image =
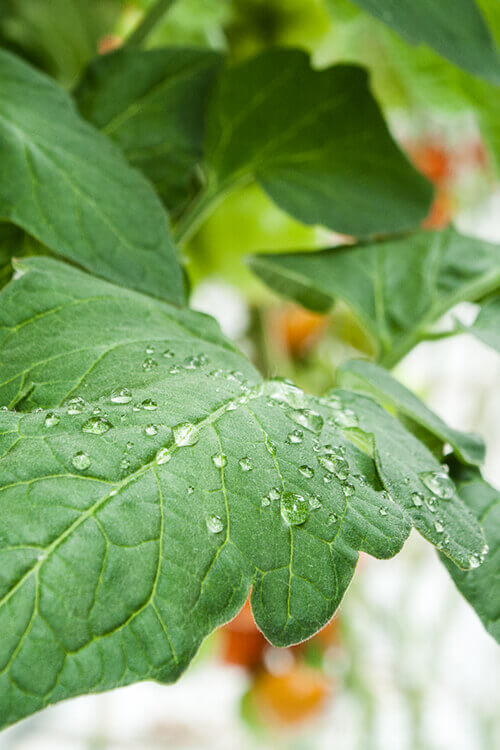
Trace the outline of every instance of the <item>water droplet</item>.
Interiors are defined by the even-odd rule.
[[[109,494],[109,496],[115,496],[118,492],[119,491],[115,488],[116,489],[111,490]]]
[[[309,506],[304,497],[296,493],[286,491],[281,498],[281,514],[288,525],[296,526],[304,523],[307,519],[309,515]]]
[[[158,429],[155,424],[150,424],[145,427],[145,433],[150,436],[154,436],[158,433]]]
[[[445,471],[439,471],[424,472],[419,475],[421,480],[424,484],[433,494],[442,499],[451,499],[455,493],[454,485]]]
[[[208,362],[208,358],[205,355],[202,354],[186,357],[183,363],[183,367],[186,369],[197,369],[201,367]]]
[[[156,463],[159,465],[167,463],[171,458],[171,453],[169,448],[164,447],[157,451],[156,458]]]
[[[212,461],[216,467],[221,468],[225,467],[227,464],[227,457],[224,453],[220,453],[212,456]]]
[[[303,439],[303,432],[299,430],[294,430],[288,434],[287,441],[290,444],[297,444],[302,443]]]
[[[145,350],[146,354],[153,354],[155,350],[155,348],[154,344],[148,344]]]
[[[309,505],[311,509],[311,510],[315,510],[321,508],[322,504],[320,498],[317,496],[311,496],[309,499]]]
[[[384,507],[380,507],[379,510],[379,514],[382,516],[386,516],[387,514],[387,509]]]
[[[158,366],[158,364],[155,360],[150,357],[149,357],[144,360],[144,361],[142,366],[145,371],[150,371],[154,369],[154,368]]]
[[[127,404],[132,400],[132,396],[131,392],[128,388],[122,387],[124,388],[118,388],[112,391],[110,399],[113,403],[122,404]]]
[[[412,501],[415,507],[420,507],[423,505],[424,499],[423,495],[421,493],[417,492],[413,492],[411,496]]]
[[[333,418],[334,425],[346,428],[350,428],[354,427],[358,425],[358,418],[354,411],[346,408],[338,411]]]
[[[355,492],[355,488],[353,484],[348,482],[346,482],[343,486],[343,491],[345,496],[347,497],[352,496]]]
[[[121,461],[120,463],[120,467],[122,471],[126,471],[130,469],[130,461],[128,458],[124,457]]]
[[[74,467],[78,470],[82,471],[88,468],[91,462],[89,457],[87,453],[83,451],[78,451],[80,452],[75,453],[72,459],[72,463]]]
[[[261,501],[261,505],[262,507],[266,507],[270,506],[271,502],[271,498],[270,500],[269,496],[264,496]]]
[[[428,508],[432,513],[436,513],[437,509],[436,507],[436,503],[435,499],[432,497],[426,499],[426,504]]]
[[[53,412],[50,412],[46,415],[45,420],[45,426],[48,427],[53,427],[59,424],[60,420],[60,418],[57,414]]]
[[[128,441],[126,444],[126,449],[129,450],[133,448],[134,444],[132,441]]]
[[[209,515],[206,519],[206,523],[208,530],[212,533],[219,533],[223,531],[224,525],[220,517],[216,515]]]
[[[336,523],[337,523],[338,518],[336,514],[332,512],[332,513],[329,514],[328,519],[328,525],[333,525]]]
[[[98,435],[102,435],[106,432],[113,427],[112,423],[104,417],[90,417],[82,426],[82,430],[87,433]]]
[[[141,408],[145,410],[151,411],[157,409],[157,403],[152,400],[152,399],[149,398],[144,400],[141,404]]]
[[[441,522],[440,521],[436,521],[434,524],[435,529],[437,533],[442,533],[444,530],[444,528]]]
[[[173,429],[173,435],[174,441],[177,446],[193,446],[198,442],[199,436],[199,431],[196,426],[188,422],[177,424]]]
[[[168,373],[171,374],[177,374],[180,372],[180,368],[178,365],[174,365],[168,369]]]
[[[252,461],[249,457],[244,457],[239,460],[239,465],[242,471],[248,472],[248,471],[252,470],[253,466]]]
[[[308,478],[312,478],[314,475],[314,470],[310,467],[306,465],[299,466],[299,470],[301,474]]]
[[[309,409],[293,409],[288,412],[288,416],[295,422],[309,431],[318,434],[321,432],[324,421],[321,415]]]
[[[323,482],[326,484],[331,483],[334,477],[333,473],[329,472],[326,472],[323,478]]]
[[[281,497],[281,491],[277,488],[272,488],[269,492],[269,496],[270,500],[275,501],[279,500]]]
[[[479,567],[481,563],[479,557],[475,555],[471,555],[473,556],[470,556],[469,561],[470,568],[475,569]]]
[[[165,358],[172,358],[176,355],[175,354],[172,350],[168,349],[167,349],[163,351],[162,356]]]
[[[85,401],[82,397],[77,397],[70,399],[67,403],[67,414],[72,415],[80,414],[84,410],[87,405]]]
[[[193,494],[195,490],[193,486],[188,486],[187,490],[187,494],[189,495]]]

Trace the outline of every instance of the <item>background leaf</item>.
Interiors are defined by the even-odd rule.
[[[484,343],[500,352],[500,297],[494,297],[486,302],[481,308],[477,317],[473,325],[466,330],[478,338]]]
[[[388,367],[393,365],[431,331],[433,324],[448,310],[462,300],[476,301],[500,287],[500,246],[461,235],[452,228],[440,231],[419,232],[403,238],[353,246],[341,246],[313,253],[254,255],[250,261],[251,268],[274,290],[314,310],[325,311],[338,299],[347,303],[374,341],[379,361]]]
[[[148,182],[126,163],[118,149],[77,115],[68,96],[52,81],[9,53],[0,50],[0,150],[2,165],[0,184],[0,219],[9,220],[24,229],[52,250],[109,279],[178,303],[183,301],[182,276],[169,232],[168,217]]]
[[[151,180],[171,212],[175,215],[193,195],[197,186],[194,168],[201,161],[203,153],[205,109],[215,76],[222,62],[222,57],[217,53],[204,49],[171,47],[146,51],[125,49],[97,58],[88,68],[75,94],[80,111],[84,117],[120,145],[130,162],[142,170]]]

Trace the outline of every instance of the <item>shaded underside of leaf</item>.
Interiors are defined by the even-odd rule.
[[[182,277],[169,229],[168,216],[149,183],[135,170],[128,165],[117,147],[78,116],[68,95],[48,78],[9,53],[0,50],[0,157],[2,164],[2,178],[0,182],[0,220],[7,220],[21,227],[53,251],[104,277],[179,304],[183,301]]]
[[[193,169],[202,160],[204,137],[205,109],[215,76],[222,63],[222,58],[218,53],[204,49],[174,47],[149,50],[123,49],[96,59],[88,68],[75,93],[80,113],[121,146],[129,161],[143,171],[151,180],[172,214],[178,214],[194,190]]]
[[[432,325],[449,309],[460,301],[475,301],[496,290],[500,284],[500,246],[461,235],[452,228],[439,231],[424,231],[399,239],[349,246],[342,246],[311,253],[261,254],[250,258],[251,268],[273,289],[309,308],[325,311],[339,298],[349,306],[372,337],[378,348],[378,358],[387,366],[395,363],[432,329]]]
[[[411,165],[392,139],[368,87],[366,73],[359,67],[340,65],[323,70],[312,70],[307,54],[298,50],[274,49],[235,66],[225,68],[219,75],[208,109],[205,153],[210,191],[217,194],[232,186],[255,178],[278,205],[303,223],[324,225],[334,230],[358,236],[414,228],[426,216],[432,196],[431,186]]]
[[[500,352],[500,297],[494,297],[486,302],[481,308],[477,317],[473,325],[465,330],[475,336],[484,343]]]

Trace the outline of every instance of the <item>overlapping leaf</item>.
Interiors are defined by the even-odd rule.
[[[253,584],[252,605],[258,625],[272,642],[282,646],[308,637],[331,617],[351,579],[360,549],[387,558],[400,550],[412,523],[462,567],[484,548],[480,528],[454,496],[438,511],[445,534],[437,532],[429,492],[423,509],[412,506],[410,490],[425,488],[420,473],[441,471],[433,456],[369,398],[345,391],[326,400],[310,397],[284,381],[265,381],[225,339],[211,319],[114,286],[52,260],[35,258],[20,261],[15,280],[1,292],[0,402],[18,411],[0,411],[0,725],[6,725],[52,702],[83,692],[102,690],[142,679],[173,680],[185,669],[204,636],[238,611]],[[356,445],[373,449],[378,470],[393,499],[382,488],[372,459]],[[351,408],[356,410],[358,424],[353,433]]]
[[[78,116],[68,95],[52,81],[9,53],[0,50],[0,157],[2,165],[0,180],[0,220],[8,220],[21,227],[55,252],[72,260],[99,275],[176,303],[183,301],[182,276],[169,232],[168,217],[150,185],[139,173],[128,165],[116,147]]]
[[[466,330],[475,336],[484,343],[500,352],[500,297],[494,297],[486,302],[481,308],[479,313],[473,325]]]
[[[478,557],[475,563],[476,567],[468,571],[461,571],[441,555],[442,560],[459,590],[476,611],[488,632],[500,643],[500,493],[483,479],[479,470],[451,462],[451,474],[457,486],[460,497],[484,526],[487,544],[489,549],[485,559]]]
[[[222,62],[221,56],[210,50],[174,47],[146,51],[126,49],[96,59],[87,70],[75,96],[82,115],[121,146],[128,159],[150,178],[171,212],[178,213],[194,190],[194,168],[201,162],[203,152],[205,109],[215,76]]]
[[[474,0],[420,0],[416,2],[412,0],[351,0],[357,5],[370,13],[394,29],[412,44],[424,43],[435,49],[438,53],[470,72],[500,84],[500,58],[490,31],[479,9]]]
[[[461,235],[452,228],[439,231],[419,232],[404,238],[354,246],[341,246],[314,253],[256,255],[251,260],[251,267],[270,287],[312,309],[326,311],[338,299],[346,302],[374,340],[379,360],[387,366],[393,365],[422,339],[432,332],[432,326],[445,312],[459,302],[479,300],[500,287],[500,246]]]

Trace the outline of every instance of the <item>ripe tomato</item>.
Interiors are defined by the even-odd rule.
[[[318,671],[302,664],[295,664],[284,674],[275,674],[265,671],[258,674],[251,690],[254,703],[259,713],[266,722],[278,726],[297,724],[307,720],[319,713],[324,706],[331,688],[330,683],[326,677]]]

